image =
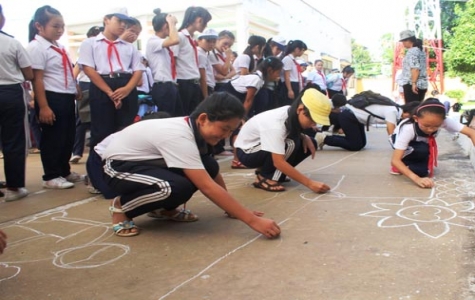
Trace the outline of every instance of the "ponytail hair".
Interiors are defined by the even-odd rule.
[[[202,7],[196,6],[197,7],[193,6],[192,7],[188,7],[185,12],[184,19],[182,24],[178,31],[180,31],[186,28],[195,22],[197,18],[202,18],[205,26],[212,18],[211,13],[210,15],[209,11]]]
[[[308,49],[306,44],[303,41],[299,40],[292,40],[288,42],[286,49],[284,53],[284,57],[290,54],[296,49],[298,48],[304,50],[302,51],[306,51]]]
[[[152,20],[152,25],[155,32],[157,32],[161,31],[164,25],[168,23],[167,22],[166,18],[168,14],[164,13],[162,13],[160,8],[157,8],[153,10],[153,12],[155,15]]]
[[[420,39],[415,39],[415,41],[413,45],[418,48],[422,51],[423,49],[423,41]]]
[[[263,76],[263,78],[267,83],[268,79],[268,72],[269,68],[274,71],[283,69],[283,62],[279,59],[278,58],[273,56],[269,56],[264,59],[258,64],[257,69],[257,70],[261,72]]]
[[[315,89],[314,85],[307,85],[300,93],[297,97],[292,103],[288,110],[288,117],[286,121],[285,120],[285,125],[287,133],[287,137],[292,138],[298,137],[300,133],[304,130],[302,129],[298,117],[297,110],[300,104],[304,104],[301,99],[305,91],[309,89]],[[306,115],[310,115],[310,112],[307,107],[304,106],[304,111]]]
[[[29,26],[29,41],[32,41],[35,37],[36,34],[38,34],[38,30],[36,27],[36,23],[37,23],[44,27],[50,20],[53,16],[61,16],[60,12],[57,10],[48,5],[46,5],[37,9],[32,20],[30,21]]]
[[[255,64],[253,56],[252,50],[255,46],[259,46],[259,50],[262,50],[263,47],[265,47],[266,41],[264,37],[255,35],[253,35],[249,37],[248,41],[248,45],[244,51],[243,54],[247,54],[250,58],[249,68],[248,68],[250,73],[254,70]]]

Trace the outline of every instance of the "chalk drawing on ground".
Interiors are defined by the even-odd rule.
[[[51,261],[53,265],[60,268],[77,269],[96,268],[112,263],[130,252],[130,247],[122,244],[108,242],[107,239],[113,234],[108,223],[97,222],[92,220],[68,217],[67,209],[72,206],[66,206],[30,216],[4,226],[0,228],[9,235],[8,248],[0,258],[0,282],[16,277],[21,271],[21,266],[42,261]]]
[[[399,203],[374,203],[370,204],[377,209],[359,215],[362,216],[380,218],[376,225],[381,228],[391,228],[412,227],[425,236],[436,239],[441,237],[449,233],[452,226],[471,228],[475,225],[475,204],[473,200],[473,184],[467,180],[461,179],[451,180],[445,179],[443,180],[437,180],[435,189],[428,200],[420,200],[409,198],[405,198]]]

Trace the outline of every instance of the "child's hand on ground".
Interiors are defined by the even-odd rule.
[[[251,228],[269,238],[277,238],[280,234],[281,231],[279,226],[273,220],[265,218],[255,216],[248,224]]]
[[[418,178],[415,182],[419,187],[426,188],[431,188],[435,185],[434,184],[433,180],[427,177],[423,177],[425,178]]]
[[[316,193],[325,193],[329,191],[330,189],[331,188],[327,185],[321,182],[315,181],[310,181],[309,185],[307,187],[311,190]]]

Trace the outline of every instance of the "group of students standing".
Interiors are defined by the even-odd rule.
[[[285,183],[291,179],[304,185],[314,192],[324,193],[330,190],[329,185],[311,179],[294,168],[324,144],[338,146],[350,150],[361,150],[366,141],[355,147],[345,145],[356,135],[352,130],[362,131],[361,120],[368,120],[370,113],[347,106],[344,95],[348,78],[355,72],[349,65],[341,73],[324,76],[318,68],[305,82],[297,58],[307,50],[305,43],[299,40],[286,42],[279,38],[250,37],[245,51],[232,62],[231,51],[235,36],[229,31],[216,32],[206,28],[212,16],[204,7],[188,7],[182,25],[177,29],[177,18],[156,9],[152,22],[155,34],[147,43],[146,56],[153,80],[151,87],[152,99],[161,112],[134,124],[138,108],[138,87],[145,79],[142,74],[146,69],[141,55],[132,43],[141,31],[140,24],[120,9],[104,16],[104,30],[81,43],[77,64],[90,81],[88,89],[91,115],[91,138],[87,169],[92,184],[108,199],[112,199],[110,209],[114,233],[119,236],[136,236],[140,231],[132,219],[146,213],[153,218],[185,222],[198,221],[198,216],[186,209],[178,209],[198,190],[232,217],[239,219],[258,232],[270,238],[280,235],[280,227],[273,221],[263,217],[263,213],[246,209],[228,193],[217,162],[213,156],[226,138],[230,138],[234,147],[233,168],[256,168],[254,187],[271,192],[285,192]],[[2,33],[0,38],[5,39],[16,53],[4,73],[15,71],[8,83],[0,82],[0,100],[14,102],[17,110],[14,133],[20,132],[24,116],[22,81],[32,80],[35,100],[35,109],[42,128],[41,155],[44,170],[43,183],[44,188],[68,188],[83,177],[71,171],[69,163],[75,135],[75,100],[81,100],[81,90],[77,84],[72,64],[64,47],[57,42],[64,32],[64,22],[60,13],[49,5],[37,9],[31,24],[30,43],[26,51],[15,41]],[[27,196],[24,181],[24,154],[25,144],[9,134],[12,126],[1,113],[7,184],[8,201]],[[443,123],[433,109],[438,109],[438,103],[420,104],[411,118],[419,126],[419,136],[432,135]],[[393,133],[402,113],[395,107],[390,110],[378,108],[373,113],[383,114],[388,126],[388,135]],[[345,136],[314,134],[318,126],[330,126],[333,112],[338,119]],[[393,160],[393,166],[409,177],[412,168]],[[461,132],[470,135],[475,143],[473,130],[457,127]],[[417,181],[420,186],[429,186],[426,182]],[[193,36],[200,31],[196,42]],[[396,141],[396,149],[403,147]]]

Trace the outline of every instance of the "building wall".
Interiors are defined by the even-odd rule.
[[[328,69],[335,68],[341,69],[341,65],[351,61],[351,36],[348,30],[342,27],[319,11],[303,1],[273,0],[208,0],[206,5],[213,17],[208,26],[219,31],[226,29],[232,31],[236,36],[236,42],[233,49],[240,53],[246,48],[249,35],[261,35],[267,38],[277,35],[285,37],[288,41],[292,39],[299,39],[304,41],[309,49],[305,55],[305,59],[312,61],[319,58],[324,58]],[[68,44],[73,61],[77,56],[77,51],[81,42],[85,37],[85,33],[90,27],[102,24],[102,17],[90,18],[88,22],[76,22],[68,25]],[[141,21],[143,30],[137,43],[139,50],[144,51],[148,39],[154,34],[151,22],[153,17],[153,6],[129,8],[129,13]],[[170,13],[176,16],[180,24],[183,19],[184,9],[189,5],[183,1],[169,2],[160,5],[162,11]]]

